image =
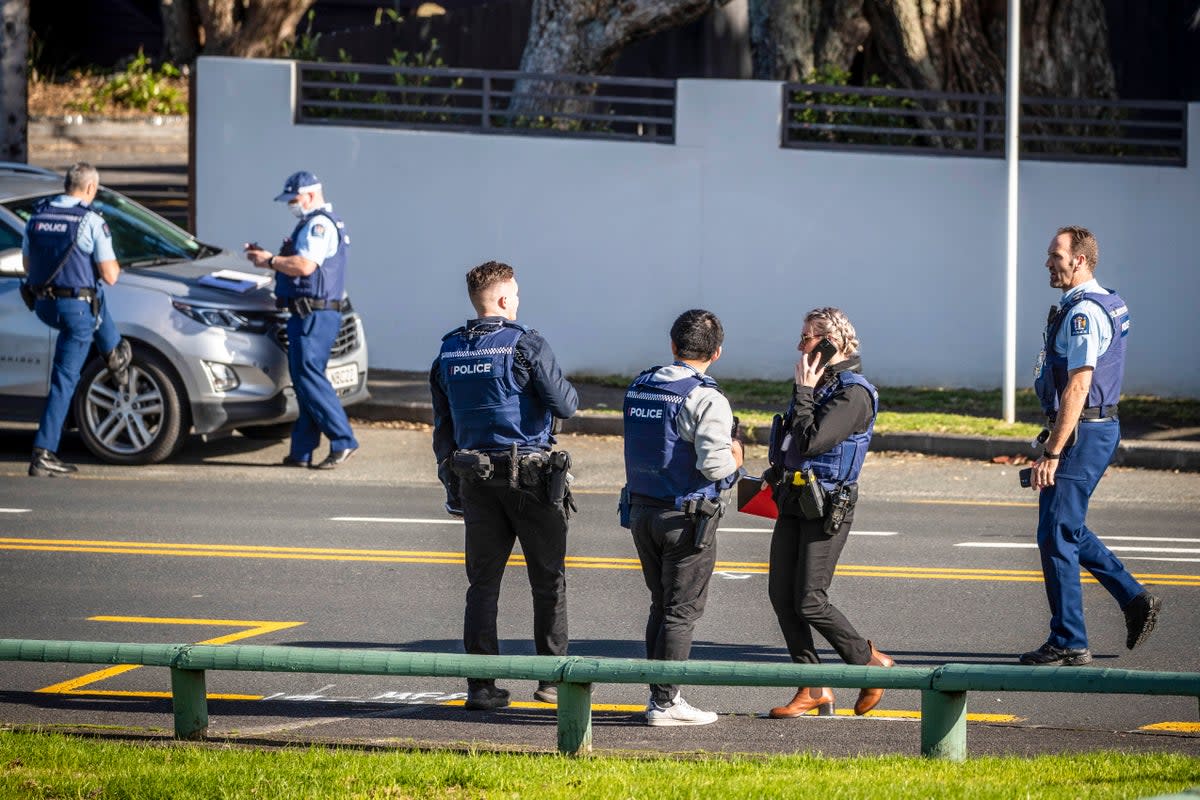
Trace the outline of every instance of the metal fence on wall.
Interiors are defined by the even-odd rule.
[[[301,124],[329,124],[409,128],[496,134],[537,135],[673,143],[675,134],[675,81],[663,80],[438,68],[421,68],[359,64],[302,63],[298,65],[297,122]]]
[[[1004,100],[1003,96],[812,84],[785,84],[782,92],[783,114],[782,146],[792,148],[841,149],[1000,158],[1004,156]],[[1021,100],[1021,156],[1028,159],[1187,166],[1187,103],[1166,101],[1116,101],[1026,97]]]

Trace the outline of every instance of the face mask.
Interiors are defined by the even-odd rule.
[[[305,214],[305,212],[301,205],[297,202],[293,203],[289,203],[288,208],[293,215],[298,218],[302,218]]]

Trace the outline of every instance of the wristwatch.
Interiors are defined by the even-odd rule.
[[[268,260],[267,265],[268,263],[268,267],[273,269],[276,256],[272,255]]]
[[[1054,453],[1044,449],[1043,454],[1043,459],[1048,460],[1059,460],[1061,453]]]

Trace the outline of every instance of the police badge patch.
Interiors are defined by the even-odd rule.
[[[1034,362],[1033,376],[1035,381],[1041,377],[1042,372],[1045,362],[1046,356],[1046,352],[1043,348],[1039,353]]]
[[[322,223],[317,223],[312,226],[311,231],[311,235],[323,238],[325,234],[325,227]]]
[[[1088,334],[1089,329],[1089,321],[1086,315],[1079,313],[1071,317],[1070,324],[1070,332],[1072,336]]]

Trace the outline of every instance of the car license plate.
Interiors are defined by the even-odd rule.
[[[358,373],[357,366],[352,364],[327,369],[326,375],[332,386],[335,390],[353,387],[357,385],[358,381]]]

